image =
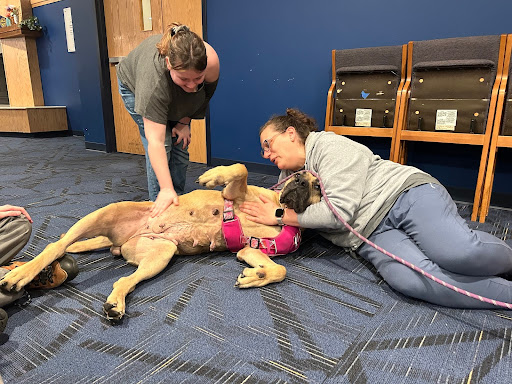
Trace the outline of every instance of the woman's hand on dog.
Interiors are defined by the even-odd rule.
[[[168,188],[162,188],[159,192],[151,211],[150,217],[155,217],[159,215],[165,211],[170,205],[174,205],[179,206],[179,199],[174,189]]]
[[[251,221],[262,224],[274,226],[278,224],[275,214],[276,209],[280,207],[270,199],[261,194],[259,197],[261,201],[244,201],[239,207],[242,212],[246,214],[246,218]],[[285,213],[282,219],[285,224],[293,226],[299,227],[297,214],[293,209],[285,208]]]
[[[272,200],[262,195],[259,196],[260,201],[244,201],[239,207],[242,212],[246,214],[246,218],[251,221],[262,224],[267,225],[273,226],[277,225],[277,220],[275,216],[275,211],[279,206],[275,204]]]

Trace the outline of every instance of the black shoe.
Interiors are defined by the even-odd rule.
[[[5,329],[7,324],[8,316],[6,312],[1,307],[0,309],[0,333],[2,333]]]

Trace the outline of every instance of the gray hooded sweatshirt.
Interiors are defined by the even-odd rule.
[[[367,238],[377,227],[396,201],[401,193],[413,187],[427,183],[439,183],[436,179],[414,167],[399,164],[388,160],[384,160],[365,146],[334,132],[311,132],[305,142],[306,157],[305,168],[318,174],[324,186],[327,197],[340,215],[358,232]],[[301,227],[317,229],[321,235],[335,244],[350,250],[356,250],[363,242],[345,227],[330,210],[324,199],[319,203],[309,206],[306,211],[298,215],[298,221]],[[294,173],[293,171],[281,171],[280,181]]]

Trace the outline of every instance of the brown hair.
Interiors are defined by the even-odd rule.
[[[313,118],[309,116],[297,109],[291,108],[286,109],[286,115],[276,115],[270,118],[260,129],[260,133],[270,125],[273,125],[276,132],[285,132],[289,126],[293,126],[303,143],[305,142],[310,132],[313,132],[318,130],[316,122]]]
[[[160,41],[156,46],[161,56],[168,57],[170,65],[176,70],[187,70],[192,69],[196,71],[201,72],[205,70],[207,65],[207,61],[206,48],[202,38],[192,31],[185,25],[175,22],[167,26],[167,27]]]

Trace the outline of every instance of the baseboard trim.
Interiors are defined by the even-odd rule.
[[[68,130],[64,131],[58,131],[36,132],[27,133],[17,132],[0,132],[0,137],[17,137],[24,138],[28,137],[35,138],[62,137],[69,136],[73,136],[72,132]]]
[[[107,152],[106,149],[106,144],[95,143],[86,141],[85,144],[85,148],[90,150],[94,150],[98,151]]]

